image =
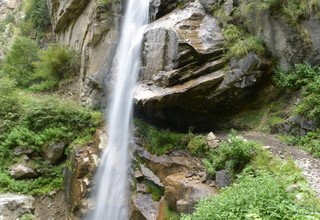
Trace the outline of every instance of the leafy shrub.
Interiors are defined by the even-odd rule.
[[[209,149],[206,138],[205,136],[197,135],[195,135],[189,134],[190,137],[189,142],[187,146],[187,149],[190,150],[191,154],[194,155],[201,156],[205,156]]]
[[[247,34],[243,29],[238,26],[232,25],[233,24],[229,24],[224,26],[223,31],[223,35],[227,44],[227,46],[228,50],[226,55],[224,55],[228,58],[241,58],[248,54],[250,52],[254,52],[258,54],[263,54],[265,53],[265,49],[263,43],[263,41],[257,37]]]
[[[152,195],[152,200],[155,201],[160,201],[160,200],[164,194],[164,188],[161,187],[157,185],[151,181],[146,180],[147,189],[147,193],[151,193]]]
[[[33,90],[40,91],[51,90],[57,87],[60,81],[64,80],[69,79],[73,76],[77,75],[80,67],[79,58],[75,51],[69,50],[66,46],[58,45],[51,45],[48,49],[40,52],[40,57],[39,61],[35,65],[36,69],[35,70],[35,75],[34,77],[38,84],[33,86]]]
[[[302,89],[302,97],[301,101],[295,110],[295,113],[305,116],[310,119],[316,120],[316,121],[320,122],[320,98],[320,67],[313,67],[309,64],[296,64],[294,70],[290,71],[284,71],[278,70],[274,77],[274,82],[279,86],[285,88],[298,90],[296,89]]]
[[[259,145],[255,142],[246,140],[241,137],[237,136],[233,130],[229,136],[229,140],[222,142],[217,150],[212,150],[208,155],[206,159],[204,159],[204,164],[208,174],[212,177],[214,177],[217,171],[221,170],[226,168],[228,170],[232,173],[236,172],[240,172],[252,159],[255,154],[259,149]]]
[[[26,87],[30,85],[32,80],[32,75],[34,71],[34,64],[38,59],[38,50],[36,44],[32,40],[25,37],[16,37],[9,51],[8,52],[3,64],[3,67],[1,71],[1,75],[7,76],[13,79],[17,82],[17,86]]]

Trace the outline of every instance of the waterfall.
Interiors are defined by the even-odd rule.
[[[97,184],[97,192],[96,207],[90,220],[125,220],[129,219],[129,176],[128,172],[129,166],[128,149],[128,145],[130,133],[130,124],[133,101],[133,92],[140,66],[141,44],[142,46],[144,28],[148,21],[149,0],[128,0],[125,11],[124,18],[120,34],[120,38],[115,57],[113,63],[115,79],[114,87],[112,92],[107,120],[108,134],[108,143],[104,152],[96,175]]]

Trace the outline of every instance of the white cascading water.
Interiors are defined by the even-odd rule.
[[[96,175],[97,184],[97,192],[96,207],[93,214],[89,220],[125,220],[129,219],[129,176],[128,172],[129,168],[128,148],[130,132],[130,125],[133,101],[134,88],[140,67],[140,59],[144,28],[148,21],[149,4],[149,0],[127,0],[127,5],[120,34],[120,38],[113,64],[115,71],[115,82],[111,98],[108,115],[108,144],[102,156],[101,162]]]

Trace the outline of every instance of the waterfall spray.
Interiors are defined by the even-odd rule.
[[[108,143],[102,156],[100,165],[97,172],[97,191],[96,208],[90,220],[125,220],[129,219],[129,176],[128,171],[129,167],[128,146],[130,131],[130,124],[133,101],[133,92],[140,66],[141,44],[142,46],[144,28],[148,21],[149,0],[128,0],[120,35],[120,40],[117,49],[113,64],[115,71],[115,82],[111,97],[111,100],[107,117],[108,131]]]

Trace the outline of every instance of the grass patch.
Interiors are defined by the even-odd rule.
[[[273,13],[277,12],[285,18],[287,22],[293,25],[297,25],[301,19],[308,17],[312,13],[313,13],[317,12],[320,8],[320,2],[316,0],[257,0],[250,0],[241,7],[245,8],[245,11],[249,12],[259,10],[257,11],[269,10]]]
[[[152,197],[152,200],[155,201],[160,201],[160,200],[164,194],[164,188],[161,187],[157,185],[151,181],[145,180],[145,181],[147,188],[147,193],[151,193]]]
[[[261,55],[265,53],[265,48],[262,40],[255,36],[249,34],[240,27],[232,24],[226,24],[225,26],[224,24],[222,31],[228,50],[226,54],[225,53],[225,57],[229,59],[234,58],[241,58],[251,52]]]
[[[163,129],[159,129],[146,123],[141,120],[135,120],[134,123],[136,127],[137,135],[144,140],[145,146],[149,152],[153,154],[160,155],[176,150],[189,150],[193,155],[202,157],[201,156],[205,155],[209,148],[206,142],[206,137],[201,135],[195,135],[190,132],[187,134],[175,132],[168,130]]]
[[[291,114],[292,108],[289,104],[287,98],[283,97],[277,101],[266,103],[254,103],[252,107],[247,108],[240,113],[234,116],[230,119],[232,123],[235,126],[240,129],[246,130],[250,130],[259,131],[266,133],[271,133],[274,126],[283,123],[286,115]]]

